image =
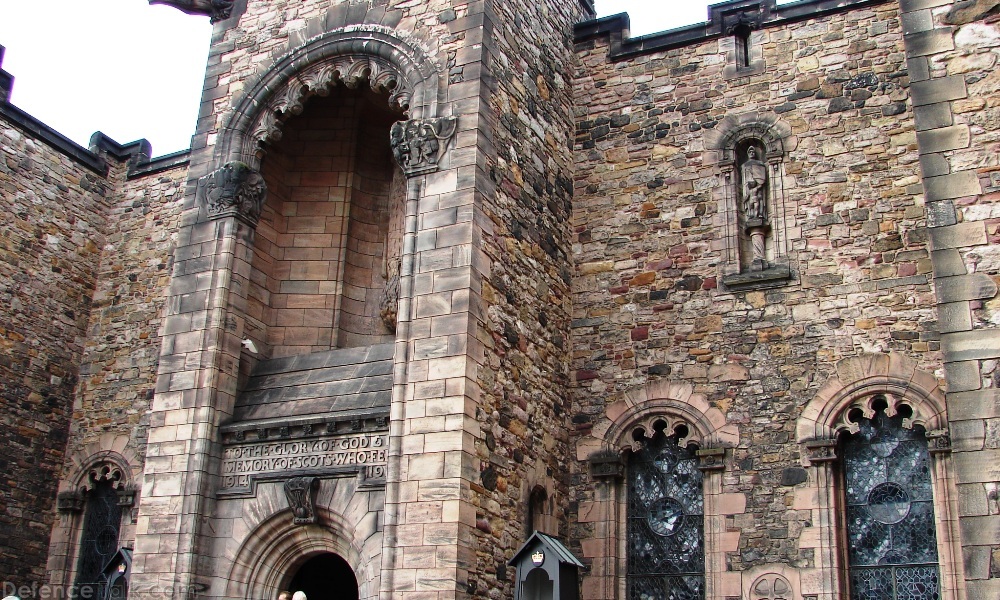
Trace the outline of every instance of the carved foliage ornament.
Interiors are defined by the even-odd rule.
[[[437,171],[439,160],[448,141],[455,133],[457,126],[457,117],[441,117],[443,118],[419,119],[397,122],[390,129],[390,140],[394,156],[406,175],[411,176]]]
[[[398,311],[398,301],[400,290],[400,265],[398,260],[390,261],[385,287],[380,297],[380,316],[387,328],[394,333],[396,332]]]
[[[231,15],[232,10],[235,0],[149,0],[149,4],[162,4],[174,7],[188,14],[199,15],[209,15],[212,23],[222,20],[228,19]]]
[[[214,172],[204,177],[199,181],[198,190],[199,201],[205,208],[209,217],[213,219],[234,216],[254,227],[257,224],[266,198],[266,186],[262,176],[243,162],[230,162]]]
[[[316,523],[315,500],[316,492],[319,486],[319,479],[315,477],[296,477],[285,481],[284,490],[293,514],[293,523],[297,525]]]

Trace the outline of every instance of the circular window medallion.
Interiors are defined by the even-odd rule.
[[[868,510],[873,519],[884,524],[893,524],[901,522],[908,514],[910,510],[910,500],[905,490],[899,484],[892,482],[885,482],[872,489],[868,496]]]
[[[666,537],[674,535],[682,528],[684,520],[684,511],[680,503],[672,498],[662,498],[655,503],[651,508],[647,518],[648,525],[652,531],[658,535]]]

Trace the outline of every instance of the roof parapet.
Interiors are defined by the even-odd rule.
[[[107,156],[118,162],[128,162],[128,178],[154,173],[181,165],[187,162],[190,151],[187,150],[152,159],[152,145],[144,138],[122,145],[98,130],[91,136],[89,148],[85,148],[21,109],[11,104],[9,100],[13,88],[14,76],[2,69],[5,47],[0,44],[0,116],[25,133],[39,140],[78,163],[103,177],[107,177],[109,170]]]
[[[629,34],[630,21],[627,12],[576,24],[574,31],[576,43],[583,43],[604,35],[610,36],[611,48],[609,55],[613,61],[652,52],[673,49],[733,34],[735,29],[742,25],[754,30],[777,26],[870,5],[880,4],[890,0],[802,0],[794,3],[778,5],[776,0],[731,0],[708,6],[709,19],[704,22],[633,38]]]

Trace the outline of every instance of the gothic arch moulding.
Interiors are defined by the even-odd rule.
[[[877,398],[884,398],[887,403],[886,412],[890,416],[896,414],[902,405],[908,406],[913,414],[904,420],[904,427],[921,426],[929,433],[944,429],[947,425],[944,393],[933,375],[919,369],[916,361],[904,355],[891,353],[887,354],[872,354],[842,359],[836,364],[836,371],[805,407],[797,425],[797,439],[799,443],[815,441],[835,440],[842,432],[857,432],[858,426],[847,418],[853,409],[859,409],[866,418],[872,418],[875,412],[873,404]]]
[[[437,116],[445,94],[444,81],[440,68],[425,52],[390,28],[378,25],[355,25],[322,34],[277,56],[264,73],[235,103],[221,131],[216,157],[218,166],[233,161],[245,163],[256,170],[267,143],[280,140],[282,123],[290,116],[301,113],[308,98],[314,95],[327,96],[332,86],[341,83],[350,88],[364,83],[376,91],[388,92],[390,104],[406,111],[411,119]]]
[[[639,440],[652,437],[657,429],[662,428],[667,431],[674,431],[679,424],[688,427],[688,434],[680,441],[681,445],[696,443],[703,448],[716,448],[735,447],[739,440],[739,432],[735,425],[727,423],[725,416],[720,410],[710,405],[703,395],[694,394],[692,385],[685,382],[656,381],[626,393],[618,400],[607,407],[604,417],[595,425],[590,436],[580,440],[577,445],[578,460],[585,460],[596,452],[607,451],[619,452],[638,449]]]
[[[736,116],[732,115],[726,117],[705,134],[705,147],[708,152],[705,158],[705,164],[734,165],[737,158],[732,150],[747,139],[759,139],[765,145],[765,159],[769,160],[780,159],[797,147],[797,138],[793,136],[791,127],[774,113],[748,113]]]
[[[316,507],[317,524],[295,525],[290,509],[277,512],[257,525],[249,534],[233,560],[224,597],[252,599],[274,597],[282,585],[289,583],[283,580],[311,557],[325,553],[334,553],[344,559],[354,571],[359,585],[359,597],[363,599],[377,597],[378,589],[370,589],[377,574],[373,569],[377,567],[364,560],[364,550],[351,541],[351,528],[343,517],[323,507]]]

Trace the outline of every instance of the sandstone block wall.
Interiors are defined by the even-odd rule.
[[[144,469],[149,425],[148,411],[154,392],[160,349],[160,337],[180,205],[186,174],[186,164],[168,170],[118,181],[111,197],[103,226],[105,234],[79,367],[80,379],[75,392],[73,415],[66,447],[66,459],[60,474],[59,492],[78,492],[74,487],[87,480],[86,471],[100,463],[109,451],[124,458],[130,468],[122,485],[138,489],[140,472]],[[74,511],[61,511],[53,527],[47,567],[50,583],[71,585],[76,566],[75,544],[80,534],[82,515]],[[133,547],[135,534],[130,506],[119,539],[119,545]]]
[[[533,510],[532,527],[560,537],[568,534],[566,515],[569,444],[568,375],[571,259],[569,222],[572,199],[570,137],[573,126],[573,89],[565,67],[573,62],[570,27],[588,16],[577,2],[489,2],[486,6],[486,32],[484,66],[495,85],[483,84],[483,124],[480,129],[481,154],[477,168],[480,197],[476,219],[483,232],[481,250],[489,258],[489,270],[482,274],[481,308],[476,336],[486,352],[477,374],[481,395],[475,416],[483,433],[477,440],[473,485],[478,551],[468,588],[473,597],[513,597],[513,571],[505,564],[528,536],[529,512]]]

